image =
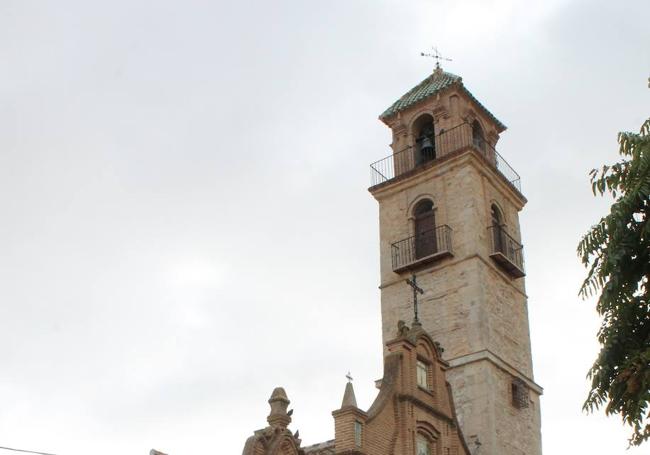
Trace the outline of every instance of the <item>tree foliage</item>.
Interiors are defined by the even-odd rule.
[[[650,438],[650,224],[648,220],[650,209],[650,118],[642,126],[639,134],[626,132],[618,134],[621,160],[613,165],[592,170],[590,176],[594,195],[611,194],[614,199],[609,214],[601,219],[580,241],[577,251],[588,272],[579,294],[584,298],[598,294],[597,311],[602,317],[602,323],[597,335],[602,348],[588,374],[592,387],[582,408],[591,412],[604,406],[607,415],[617,414],[634,430],[629,441],[631,445],[640,445]]]

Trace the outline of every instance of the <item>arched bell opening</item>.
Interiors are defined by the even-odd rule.
[[[427,113],[421,116],[414,122],[412,131],[415,138],[415,160],[416,166],[432,160],[436,159],[434,121],[433,117]]]
[[[418,259],[431,255],[437,252],[437,240],[435,220],[435,214],[433,202],[429,199],[424,199],[415,206],[413,212],[415,232],[415,258]]]
[[[476,119],[472,123],[472,137],[473,145],[480,151],[484,153],[486,149],[484,132],[480,124]]]

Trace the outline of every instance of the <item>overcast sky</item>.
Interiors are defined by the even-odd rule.
[[[585,415],[580,409],[587,392],[586,373],[597,352],[595,306],[576,297],[584,273],[574,253],[580,235],[606,211],[608,201],[592,198],[587,175],[591,168],[617,159],[616,132],[637,129],[650,113],[650,2],[638,1],[295,1],[3,1],[0,7],[0,445],[66,455],[144,455],[153,447],[173,455],[241,453],[246,437],[265,425],[270,393],[277,385],[285,386],[304,445],[333,438],[332,410],[339,407],[348,369],[353,373],[359,406],[367,409],[377,392],[372,383],[382,375],[379,285],[378,205],[368,193],[369,163],[389,154],[390,131],[376,118],[387,106],[430,73],[434,62],[418,56],[433,44],[452,59],[443,68],[463,77],[466,87],[508,126],[497,148],[521,175],[523,191],[529,201],[521,217],[536,382],[542,385],[543,448],[546,454],[638,455],[649,448],[625,451],[628,432],[617,419]]]

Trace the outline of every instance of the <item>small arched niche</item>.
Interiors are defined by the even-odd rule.
[[[457,117],[459,109],[458,108],[459,100],[458,95],[451,95],[449,99],[450,101],[450,109],[452,117]]]
[[[415,142],[415,164],[420,165],[436,158],[435,138],[434,119],[430,114],[423,114],[414,121],[412,128],[412,132]]]

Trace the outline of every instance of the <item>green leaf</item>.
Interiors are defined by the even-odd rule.
[[[584,298],[598,294],[596,308],[603,320],[597,335],[602,348],[587,375],[592,383],[582,409],[591,413],[604,406],[605,414],[620,416],[625,424],[631,427],[632,433],[628,443],[639,446],[650,438],[650,223],[647,218],[650,211],[650,118],[641,126],[639,134],[624,132],[618,134],[620,161],[589,172],[593,195],[611,194],[614,200],[609,213],[596,224],[582,237],[577,247],[578,256],[587,269],[587,275],[580,288],[579,295]]]

